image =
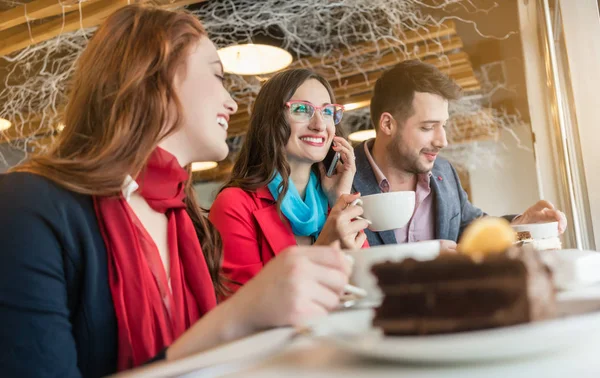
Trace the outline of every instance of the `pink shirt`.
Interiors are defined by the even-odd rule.
[[[417,178],[416,197],[415,209],[413,215],[408,223],[405,227],[394,230],[395,236],[397,243],[415,242],[435,239],[435,217],[433,203],[433,195],[431,195],[430,179],[432,172],[425,174],[419,174]],[[389,182],[375,162],[370,153],[370,148],[373,144],[372,140],[364,143],[365,154],[368,160],[374,173],[379,186],[382,192],[390,192],[390,187]]]

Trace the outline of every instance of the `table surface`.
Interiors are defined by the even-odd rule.
[[[296,338],[279,352],[272,356],[263,360],[243,365],[229,366],[231,370],[225,377],[320,377],[343,376],[347,378],[358,377],[376,377],[453,378],[482,377],[490,378],[523,377],[600,377],[600,335],[590,337],[589,342],[564,350],[531,358],[476,364],[438,365],[415,365],[395,363],[372,360],[344,352],[335,347],[308,336]],[[562,293],[558,296],[562,300],[600,300],[600,286],[596,286]],[[222,373],[228,373],[225,368]]]
[[[120,374],[123,378],[142,378],[172,376],[191,377],[307,377],[323,377],[342,376],[346,378],[361,377],[465,378],[474,377],[499,378],[530,377],[558,378],[583,377],[600,378],[600,335],[591,334],[575,346],[539,356],[493,362],[445,365],[396,363],[370,359],[346,352],[316,336],[340,316],[339,311],[322,320],[318,327],[313,328],[313,332],[300,333],[296,330],[288,327],[266,331],[178,361],[158,363]],[[578,313],[584,305],[587,311],[600,311],[600,285],[559,293],[560,302],[578,308]]]

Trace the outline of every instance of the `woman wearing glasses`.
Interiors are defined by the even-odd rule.
[[[353,151],[349,143],[340,136],[339,124],[343,114],[343,106],[335,104],[333,92],[327,81],[310,70],[295,69],[282,72],[272,77],[260,90],[255,102],[248,132],[229,180],[217,197],[211,209],[209,218],[222,235],[224,247],[223,272],[234,284],[229,286],[234,291],[257,274],[265,264],[287,247],[295,245],[327,245],[337,242],[344,248],[354,249],[368,246],[363,230],[368,226],[367,221],[358,218],[362,213],[361,206],[349,206],[360,194],[351,194],[351,186],[356,169]],[[333,148],[341,157],[334,174],[328,177],[323,162],[333,142]]]

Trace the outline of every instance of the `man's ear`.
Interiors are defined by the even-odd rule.
[[[384,135],[389,136],[393,135],[397,127],[397,123],[393,116],[388,112],[383,112],[380,117],[378,127],[378,133],[382,133]]]

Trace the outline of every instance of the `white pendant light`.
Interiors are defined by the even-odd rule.
[[[262,44],[241,44],[226,47],[218,50],[218,53],[223,64],[225,72],[241,75],[258,75],[272,73],[283,69],[290,65],[293,59],[291,54],[285,50],[274,46]]]
[[[3,131],[9,129],[12,125],[10,121],[6,119],[2,118],[0,118],[0,131]]]
[[[218,166],[218,163],[213,161],[207,161],[205,162],[193,162],[192,165],[192,171],[196,172],[201,171],[209,170],[214,168]]]
[[[370,100],[366,100],[362,101],[345,104],[344,105],[344,109],[345,111],[349,111],[366,107],[370,105]]]
[[[350,141],[355,142],[362,142],[376,137],[376,133],[374,129],[369,129],[367,130],[363,130],[351,133],[348,137]]]

